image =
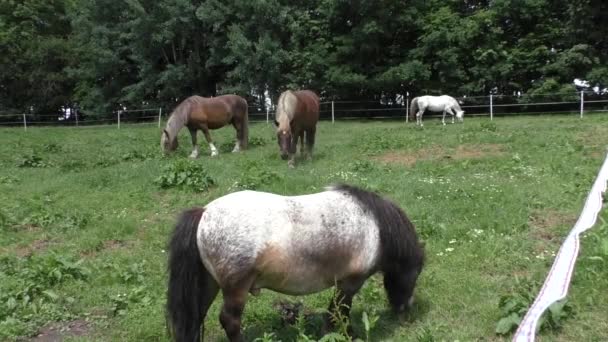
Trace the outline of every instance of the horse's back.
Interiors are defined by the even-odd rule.
[[[195,104],[190,112],[189,121],[190,125],[206,125],[210,129],[216,129],[222,127],[231,122],[235,116],[241,117],[247,115],[247,103],[245,99],[237,95],[228,94],[230,95],[222,95],[215,97],[203,97],[195,95],[187,98]]]
[[[319,119],[319,109],[320,101],[318,95],[312,91],[308,90],[302,90],[298,91],[295,91],[294,94],[298,100],[298,104],[296,112],[299,118],[298,120],[306,127],[314,127]]]
[[[379,235],[373,218],[365,213],[354,199],[337,191],[328,191],[316,194],[290,197],[261,192],[245,191],[226,195],[208,204],[199,225],[199,245],[205,264],[220,283],[232,273],[237,272],[236,268],[224,269],[215,265],[239,265],[241,273],[249,269],[261,274],[256,286],[293,294],[314,292],[330,286],[336,275],[340,277],[348,274],[367,271],[375,264],[379,246]],[[309,277],[318,277],[319,281],[311,282]],[[300,287],[302,283],[309,283],[308,287]],[[281,278],[277,284],[276,277]]]

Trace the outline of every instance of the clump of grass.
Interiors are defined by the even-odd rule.
[[[155,181],[156,184],[165,189],[170,188],[175,188],[200,192],[206,191],[217,183],[215,181],[210,175],[203,165],[190,160],[177,160],[163,168],[162,173]]]
[[[515,289],[508,294],[501,296],[499,302],[499,308],[501,312],[501,317],[496,326],[495,332],[500,335],[505,335],[510,333],[517,328],[538,293],[539,284],[529,280],[517,280]],[[563,321],[573,315],[573,309],[566,299],[552,304],[539,321],[540,330],[546,329],[557,330],[563,325]]]
[[[274,182],[278,179],[282,179],[282,176],[278,173],[270,169],[265,165],[257,161],[247,161],[243,167],[243,171],[240,178],[233,184],[232,188],[254,190]]]
[[[51,166],[51,163],[44,161],[43,158],[34,152],[33,152],[23,155],[17,162],[17,166],[23,168],[42,168]]]
[[[4,304],[0,306],[0,338],[26,333],[34,322],[38,322],[50,319],[54,320],[69,319],[71,315],[67,308],[69,304],[75,302],[74,298],[61,296],[57,289],[62,284],[77,280],[86,282],[92,272],[83,264],[83,260],[78,260],[65,256],[53,254],[42,256],[33,256],[28,258],[4,257],[0,258],[0,302]]]

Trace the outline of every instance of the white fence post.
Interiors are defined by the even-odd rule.
[[[332,124],[334,123],[335,119],[334,103],[334,101],[332,101],[331,114],[332,112]]]
[[[26,115],[24,112],[23,116],[23,120],[24,130],[27,131],[27,124],[26,119]]]
[[[266,122],[268,125],[269,121],[269,106],[266,106]]]
[[[406,120],[405,120],[407,124],[409,121],[409,92],[407,92],[406,101]]]
[[[490,94],[490,119],[492,122],[493,118],[493,94]]]
[[[75,116],[76,126],[79,126],[78,113],[79,112],[75,109],[73,109],[74,114]]]
[[[580,116],[581,120],[583,118],[584,108],[584,91],[581,91],[580,94]]]
[[[117,120],[117,126],[119,130],[120,128],[121,116],[121,112],[120,110],[116,113],[118,113]]]
[[[158,124],[158,127],[161,128],[162,112],[162,108],[163,107],[159,108]]]

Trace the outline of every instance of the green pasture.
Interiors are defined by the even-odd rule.
[[[164,318],[166,282],[166,244],[178,212],[191,206],[200,206],[224,194],[246,188],[288,195],[313,193],[334,182],[356,184],[385,195],[402,206],[426,244],[427,262],[417,287],[415,309],[401,318],[389,313],[380,276],[371,277],[354,300],[351,320],[358,338],[373,341],[467,341],[508,340],[517,321],[536,294],[565,235],[574,224],[608,147],[608,115],[597,114],[584,117],[564,116],[495,118],[466,118],[464,124],[442,126],[437,119],[426,119],[424,129],[400,122],[320,122],[313,162],[300,161],[296,169],[288,169],[285,161],[280,160],[272,126],[261,122],[250,125],[250,150],[232,155],[233,128],[211,132],[221,153],[211,159],[201,134],[202,156],[193,162],[187,159],[191,149],[187,130],[181,131],[179,150],[169,158],[160,155],[158,127],[150,125],[128,125],[107,127],[0,129],[0,340],[10,341],[50,334],[74,341],[168,341]],[[539,333],[541,341],[608,341],[608,322],[606,318],[608,278],[608,228],[604,211],[602,222],[585,236],[567,303],[554,307]],[[259,297],[250,297],[242,323],[248,340],[269,341],[319,340],[319,321],[331,297],[331,290],[305,297],[290,297],[264,290]],[[206,319],[206,341],[226,341],[218,320],[220,296]],[[282,309],[301,301],[301,319],[294,325],[283,322]],[[323,340],[342,341],[336,334]]]

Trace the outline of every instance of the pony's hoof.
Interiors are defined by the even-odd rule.
[[[192,153],[189,157],[191,159],[196,159],[198,158],[198,154],[196,154]]]
[[[295,168],[295,162],[289,161],[288,164],[288,168],[293,169]]]

